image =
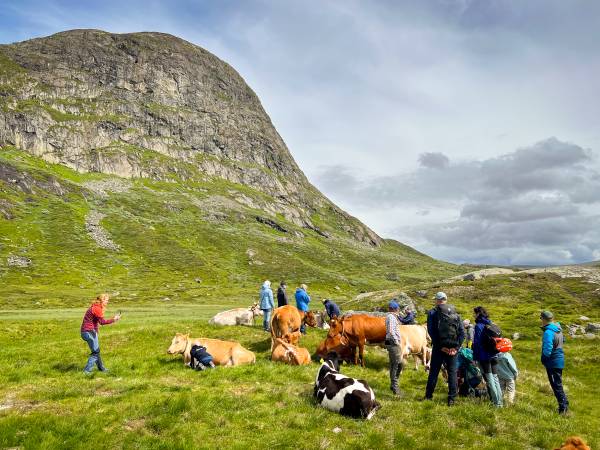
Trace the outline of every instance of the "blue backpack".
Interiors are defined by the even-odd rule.
[[[206,347],[198,345],[193,345],[190,351],[191,359],[190,363],[190,367],[196,370],[204,370],[207,368],[214,368],[213,357],[207,351]]]

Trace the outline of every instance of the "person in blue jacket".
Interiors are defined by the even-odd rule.
[[[554,321],[554,315],[549,311],[544,311],[539,315],[542,323],[541,328],[543,331],[541,361],[546,369],[549,381],[558,403],[558,414],[566,414],[568,411],[569,403],[563,388],[562,379],[562,373],[565,361],[563,348],[564,338],[560,324]]]
[[[326,310],[326,312],[330,320],[334,318],[335,317],[340,317],[341,315],[340,309],[338,305],[331,300],[329,299],[323,299],[323,304]]]
[[[264,331],[270,331],[270,322],[272,309],[274,308],[274,304],[273,293],[270,286],[271,284],[269,280],[266,280],[263,284],[261,288],[259,296],[260,300],[260,308],[263,312],[263,327]]]
[[[417,322],[415,322],[416,312],[408,307],[407,306],[404,310],[404,316],[399,318],[399,321],[404,325],[413,325]]]
[[[309,311],[309,306],[310,298],[307,292],[307,284],[301,284],[299,288],[298,287],[295,293],[296,306],[298,310],[305,312]],[[306,327],[304,323],[301,324],[300,330],[302,334],[306,334]]]
[[[474,336],[472,345],[473,355],[473,359],[478,362],[482,370],[490,399],[496,407],[503,407],[503,396],[497,370],[498,361],[497,357],[497,353],[491,353],[483,347],[483,335],[486,325],[490,325],[492,322],[489,318],[489,313],[481,306],[477,306],[474,310],[476,324],[475,325]]]

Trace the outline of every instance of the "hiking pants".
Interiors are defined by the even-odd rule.
[[[500,383],[502,392],[506,395],[508,403],[510,405],[514,404],[516,391],[515,383],[515,379],[508,379],[500,378]]]
[[[89,331],[83,332],[81,334],[82,339],[87,343],[91,351],[88,361],[84,369],[85,372],[91,372],[95,364],[98,368],[101,372],[102,371],[106,370],[101,359],[99,345],[98,336],[97,332],[93,331]]]
[[[399,387],[398,382],[399,376],[403,368],[402,353],[400,345],[386,345],[389,357],[390,388],[394,394],[399,393]]]
[[[562,369],[558,368],[546,368],[548,378],[555,396],[557,400],[559,409],[559,413],[566,411],[568,407],[569,403],[566,395],[563,388],[562,379]]]
[[[263,329],[266,331],[270,331],[270,325],[271,315],[272,309],[263,309]]]
[[[443,363],[448,371],[448,400],[454,400],[457,394],[457,355],[451,356],[441,351],[441,349],[434,346],[432,349],[432,353],[428,378],[426,389],[425,397],[431,399],[436,386],[439,373]]]
[[[502,391],[497,372],[497,368],[498,362],[497,358],[492,358],[487,361],[479,361],[487,387],[488,392],[491,402],[498,407],[503,407],[503,402]]]

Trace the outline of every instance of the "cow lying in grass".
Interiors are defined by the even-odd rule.
[[[280,338],[276,338],[271,357],[271,361],[282,362],[292,365],[307,365],[311,363],[311,358],[307,349],[290,344]]]
[[[263,315],[263,312],[259,309],[257,301],[254,304],[247,308],[237,308],[221,312],[217,314],[209,320],[209,324],[226,326],[241,325],[253,326],[256,317]]]
[[[322,407],[349,417],[371,419],[380,405],[375,399],[374,392],[369,386],[366,381],[351,378],[339,373],[339,363],[337,354],[333,353],[328,355],[322,364],[317,374],[314,390],[314,395],[317,401]]]
[[[184,364],[189,366],[191,359],[190,351],[193,345],[200,345],[206,347],[208,353],[212,355],[214,364],[221,366],[233,366],[254,363],[256,359],[254,353],[246,349],[236,342],[204,338],[190,338],[188,334],[176,333],[170,346],[167,351],[168,354],[183,354],[184,358]]]

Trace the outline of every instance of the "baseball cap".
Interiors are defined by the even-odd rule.
[[[447,300],[447,295],[443,292],[437,292],[435,296],[435,300],[439,301],[443,300]]]
[[[396,301],[392,300],[393,301],[390,301],[388,305],[390,309],[397,310],[399,309],[399,305]]]
[[[547,310],[541,312],[540,317],[542,319],[548,320],[552,320],[554,317],[553,313]]]

